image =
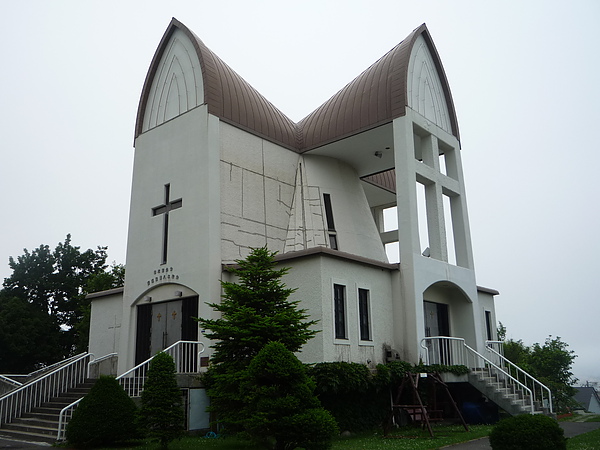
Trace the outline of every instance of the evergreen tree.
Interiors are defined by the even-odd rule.
[[[321,405],[314,393],[315,383],[306,373],[304,366],[295,355],[278,342],[271,342],[264,347],[252,361],[245,373],[243,382],[241,387],[245,397],[245,403],[243,424],[245,430],[253,439],[274,450],[292,449],[299,446],[308,449],[325,449],[330,447],[332,437],[339,432],[334,418]]]
[[[287,288],[280,279],[288,272],[287,268],[275,269],[274,252],[269,252],[266,247],[252,250],[246,259],[237,261],[237,266],[229,271],[238,277],[239,282],[222,282],[223,294],[221,304],[209,303],[209,305],[222,314],[220,319],[198,319],[200,326],[206,330],[205,335],[214,342],[212,360],[213,364],[204,378],[211,401],[211,410],[216,412],[219,420],[233,428],[240,423],[240,411],[243,405],[239,388],[243,373],[251,361],[268,342],[277,341],[291,352],[296,352],[317,332],[311,328],[317,321],[309,321],[305,310],[298,308],[298,301],[290,301],[289,296],[296,290]]]
[[[177,385],[175,364],[172,357],[166,353],[160,351],[151,361],[141,398],[140,421],[142,428],[146,430],[150,436],[158,439],[162,448],[167,448],[169,442],[182,436],[184,429],[184,415],[181,392]]]

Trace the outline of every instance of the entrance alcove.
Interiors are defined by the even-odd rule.
[[[134,305],[136,312],[136,328],[135,365],[139,364],[158,352],[168,347],[179,340],[192,341],[198,341],[198,325],[194,318],[198,316],[199,295],[194,291],[180,284],[169,283],[150,289],[137,300]]]
[[[425,336],[448,336],[464,338],[467,343],[475,342],[474,328],[475,329],[473,309],[473,302],[464,291],[457,285],[449,281],[439,281],[429,286],[423,293],[423,299]]]

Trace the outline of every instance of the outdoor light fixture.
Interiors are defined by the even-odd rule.
[[[379,157],[377,158],[382,158],[382,152],[380,151],[376,151],[374,154],[374,156]]]
[[[175,296],[178,297],[182,297],[182,293],[183,295],[182,291],[175,291]]]

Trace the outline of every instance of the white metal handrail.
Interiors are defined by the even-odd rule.
[[[192,341],[178,341],[162,351],[173,357],[176,369],[176,373],[184,374],[189,373],[198,373],[200,364],[200,354],[204,352],[205,348],[203,343]],[[135,397],[140,396],[149,366],[153,357],[152,357],[141,363],[117,377],[123,387],[130,397]]]
[[[96,364],[107,359],[114,357],[118,355],[117,353],[111,353],[98,358],[96,358],[92,360],[88,363],[88,374],[89,372],[89,368],[90,368],[92,364]]]
[[[45,402],[84,381],[87,375],[87,360],[94,356],[86,352],[76,356],[77,357],[70,358],[68,363],[63,363],[53,370],[18,388],[8,393],[0,398],[0,426],[4,423],[9,423],[14,419],[19,417]]]
[[[67,364],[79,358],[83,353],[82,353],[57,362],[47,366],[41,368],[27,374],[26,375],[28,381],[36,378],[44,374],[54,370],[54,368],[62,366]]]
[[[510,373],[514,371],[518,380],[521,376],[525,385],[529,384],[533,387],[531,389],[534,402],[536,399],[536,387],[538,388],[541,405],[549,408],[550,413],[553,413],[553,409],[552,394],[550,389],[538,380],[508,359],[499,352],[490,346],[486,346],[486,350],[496,357],[501,363],[500,365],[503,365],[509,369],[506,371]],[[547,397],[543,396],[546,391]]]
[[[3,375],[0,375],[0,381],[1,381],[10,385],[18,387],[23,385],[24,384],[17,381]]]
[[[425,360],[429,364],[460,365],[465,365],[470,368],[487,368],[500,379],[505,380],[515,394],[516,385],[529,394],[531,415],[535,412],[534,397],[531,389],[514,377],[509,373],[489,359],[482,355],[472,348],[468,346],[463,338],[440,336],[435,337],[427,337],[421,340],[421,346],[424,350]]]
[[[468,363],[464,349],[465,342],[463,338],[440,336],[436,336],[432,337],[428,337],[421,340],[421,346],[424,350],[424,359],[428,365],[438,364],[443,365],[468,365]]]
[[[200,367],[200,354],[204,352],[205,348],[203,343],[194,341],[178,341],[162,351],[173,357],[177,373],[198,374]],[[130,397],[139,397],[141,393],[150,363],[154,356],[120,375],[116,378]],[[82,399],[81,398],[62,409],[59,415],[59,422],[57,440],[60,441],[65,439],[65,435],[66,425],[72,416],[74,410]],[[105,359],[113,355],[111,354],[103,357],[98,360]]]

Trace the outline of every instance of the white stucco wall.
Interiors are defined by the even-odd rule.
[[[492,340],[498,340],[497,331],[498,324],[496,316],[494,300],[494,296],[492,293],[483,291],[478,291],[479,307],[480,307],[479,314],[481,321],[480,325],[482,328],[483,337],[487,339],[486,321],[485,316],[485,312],[488,311],[491,313],[491,324]]]
[[[336,361],[349,361],[375,365],[383,362],[383,346],[387,344],[395,348],[393,328],[394,324],[390,312],[392,308],[392,281],[394,271],[324,255],[316,255],[284,262],[281,265],[292,268],[284,280],[288,287],[299,288],[293,297],[302,301],[301,307],[308,309],[311,319],[319,320],[318,328],[322,331],[307,344],[299,356],[303,362]],[[346,320],[348,339],[334,339],[334,316],[333,283],[344,285],[346,289]],[[359,331],[358,288],[369,290],[372,341],[361,341]]]
[[[89,339],[89,352],[93,354],[97,359],[112,353],[118,353],[119,349],[122,321],[122,310],[123,294],[121,292],[92,299],[91,304],[90,330]]]
[[[403,324],[399,338],[404,342],[404,358],[410,361],[418,360],[420,352],[419,343],[424,336],[423,295],[428,288],[438,282],[448,281],[462,291],[470,304],[459,304],[453,309],[461,312],[450,318],[452,335],[464,337],[469,345],[482,351],[485,343],[474,269],[459,145],[456,138],[408,107],[406,115],[394,120],[394,143],[397,189],[397,206],[399,230],[402,302],[404,302],[403,315],[394,312],[396,321]],[[453,149],[451,178],[441,172],[435,148],[434,154],[421,163],[416,157],[414,135],[417,129],[422,133],[434,136],[436,147],[441,142]],[[432,257],[423,257],[419,236],[420,230],[416,190],[417,179],[423,182],[425,178],[436,187],[430,189],[432,195],[428,199],[427,216]],[[450,189],[454,194],[452,216],[454,236],[450,236],[441,228],[445,227],[442,193],[443,189]],[[446,240],[454,238],[458,265],[448,263]]]
[[[322,203],[322,194],[330,194],[339,250],[345,252],[384,262],[387,262],[387,257],[374,219],[357,173],[351,166],[336,159],[328,157],[315,155],[305,155],[303,159],[305,169],[307,185],[318,187],[320,194],[319,198]]]
[[[208,114],[206,106],[199,106],[140,135],[136,141],[129,227],[123,312],[123,334],[119,362],[120,372],[130,367],[134,359],[136,320],[136,305],[149,291],[162,284],[175,283],[188,287],[199,295],[199,315],[212,317],[213,312],[204,303],[220,298],[221,252],[219,157],[219,132],[218,119]],[[161,262],[163,235],[163,216],[152,216],[152,208],[164,203],[165,184],[170,184],[170,200],[182,198],[182,207],[170,212],[168,240],[168,257],[166,265]]]
[[[299,157],[296,153],[250,134],[221,121],[220,126],[220,145],[221,157],[220,166],[222,247],[223,261],[229,263],[246,256],[250,249],[267,245],[271,251],[283,252],[284,248],[293,196],[296,171]]]

